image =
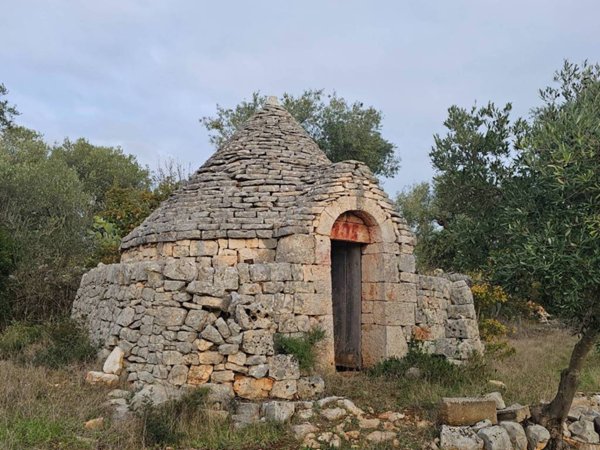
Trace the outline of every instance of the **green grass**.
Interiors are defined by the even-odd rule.
[[[30,324],[19,322],[9,325],[0,335],[0,359],[9,359],[23,364],[30,363],[52,368],[56,368],[77,362],[89,362],[95,357],[97,348],[91,344],[87,335],[75,322],[68,318],[59,320],[40,324]]]
[[[11,421],[0,424],[0,442],[7,446],[3,448],[35,448],[90,448],[84,442],[76,438],[77,424],[71,423],[65,420],[52,420],[47,417],[31,418],[16,418]]]
[[[300,369],[304,371],[309,371],[314,367],[316,359],[315,350],[315,345],[325,338],[325,332],[320,328],[314,328],[300,337],[292,337],[281,335],[276,335],[275,342],[275,349],[277,353],[293,355],[298,361]]]

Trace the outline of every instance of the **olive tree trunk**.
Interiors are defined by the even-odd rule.
[[[563,440],[563,424],[566,420],[579,384],[581,370],[585,360],[596,342],[599,334],[597,329],[593,328],[585,331],[574,347],[568,367],[562,371],[559,385],[557,393],[552,402],[544,406],[539,413],[536,421],[548,429],[551,435],[551,439],[546,449],[551,450],[567,449],[569,448]]]

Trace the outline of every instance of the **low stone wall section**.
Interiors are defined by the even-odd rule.
[[[480,340],[476,315],[471,290],[465,281],[452,281],[446,278],[420,275],[418,279],[416,318],[416,325],[412,336],[424,342],[426,349],[432,353],[441,355],[458,362],[466,360],[474,353],[483,353],[483,346]]]

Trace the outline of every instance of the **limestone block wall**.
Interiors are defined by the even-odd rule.
[[[448,278],[419,275],[417,295],[416,324],[413,332],[413,336],[424,343],[427,350],[435,354],[439,354],[458,362],[468,359],[473,352],[479,353],[483,351],[483,346],[480,340],[476,315],[471,290],[464,280],[451,282]]]
[[[290,335],[307,331],[316,326],[325,329],[329,337],[320,344],[321,366],[333,365],[331,298],[329,272],[314,264],[314,238],[306,236],[291,236],[280,240],[277,250],[272,248],[272,242],[261,240],[182,241],[153,248],[142,248],[124,255],[124,263],[98,266],[83,277],[73,309],[73,317],[85,323],[93,340],[101,344],[106,351],[118,345],[125,353],[127,380],[135,384],[166,383],[174,386],[197,385],[209,382],[229,385],[238,396],[248,398],[274,397],[286,399],[307,397],[320,384],[313,377],[301,377],[297,364],[287,356],[274,354],[274,334],[279,333]]]
[[[276,239],[240,239],[184,240],[130,248],[124,252],[121,264],[101,265],[84,275],[73,308],[73,317],[85,324],[94,342],[101,343],[105,354],[118,345],[125,353],[127,379],[136,386],[158,383],[179,387],[213,383],[225,385],[239,396],[252,399],[269,397],[285,399],[306,398],[323,388],[318,379],[301,373],[292,358],[275,354],[274,339],[275,334],[296,335],[320,326],[326,333],[326,339],[318,345],[319,371],[334,369],[330,245],[328,236],[317,232],[313,235],[290,235]],[[368,366],[386,358],[403,356],[411,339],[424,340],[429,351],[460,361],[481,348],[470,290],[464,282],[417,275],[411,247],[397,241],[383,242],[383,233],[374,233],[374,243],[363,246],[362,265],[362,315],[361,336],[363,365]]]

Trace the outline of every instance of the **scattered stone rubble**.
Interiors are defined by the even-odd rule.
[[[401,412],[389,411],[376,415],[371,411],[364,411],[347,398],[333,396],[307,401],[268,400],[260,402],[241,401],[235,398],[232,392],[221,385],[209,383],[204,386],[208,392],[206,405],[208,415],[214,418],[225,419],[230,418],[236,430],[252,424],[267,421],[271,421],[289,424],[293,434],[304,448],[322,449],[339,448],[345,443],[354,448],[360,448],[361,443],[384,443],[400,449],[400,427],[410,419]],[[113,419],[120,419],[148,404],[159,405],[172,398],[174,393],[165,392],[164,387],[159,385],[151,385],[132,396],[129,392],[117,389],[109,392],[109,404],[114,407]],[[104,419],[100,418],[85,423],[86,428],[102,427]],[[425,422],[425,426],[433,426],[430,422]],[[182,395],[180,389],[175,395]]]
[[[288,356],[275,354],[274,341],[275,335],[297,336],[319,326],[327,335],[317,348],[319,370],[334,370],[334,343],[331,280],[331,232],[339,217],[352,213],[368,230],[362,253],[361,367],[372,365],[386,358],[404,356],[410,339],[420,339],[429,351],[459,362],[482,350],[471,292],[465,281],[415,274],[414,236],[366,165],[356,161],[332,163],[284,108],[269,102],[195,173],[193,177],[122,241],[120,264],[100,265],[83,276],[71,315],[88,328],[92,341],[102,345],[101,358],[107,358],[102,371],[88,374],[89,382],[116,385],[125,379],[135,391],[154,386],[154,390],[169,393],[208,384],[221,385],[241,399],[302,400],[322,389],[322,381],[301,373]]]
[[[500,393],[495,391],[481,398],[444,398],[440,410],[440,419],[443,424],[441,430],[439,442],[439,450],[543,450],[550,439],[550,433],[543,427],[531,422],[530,407],[516,404],[506,407]],[[580,394],[574,401],[564,431],[564,438],[571,447],[586,450],[600,449],[600,395],[589,397]]]

